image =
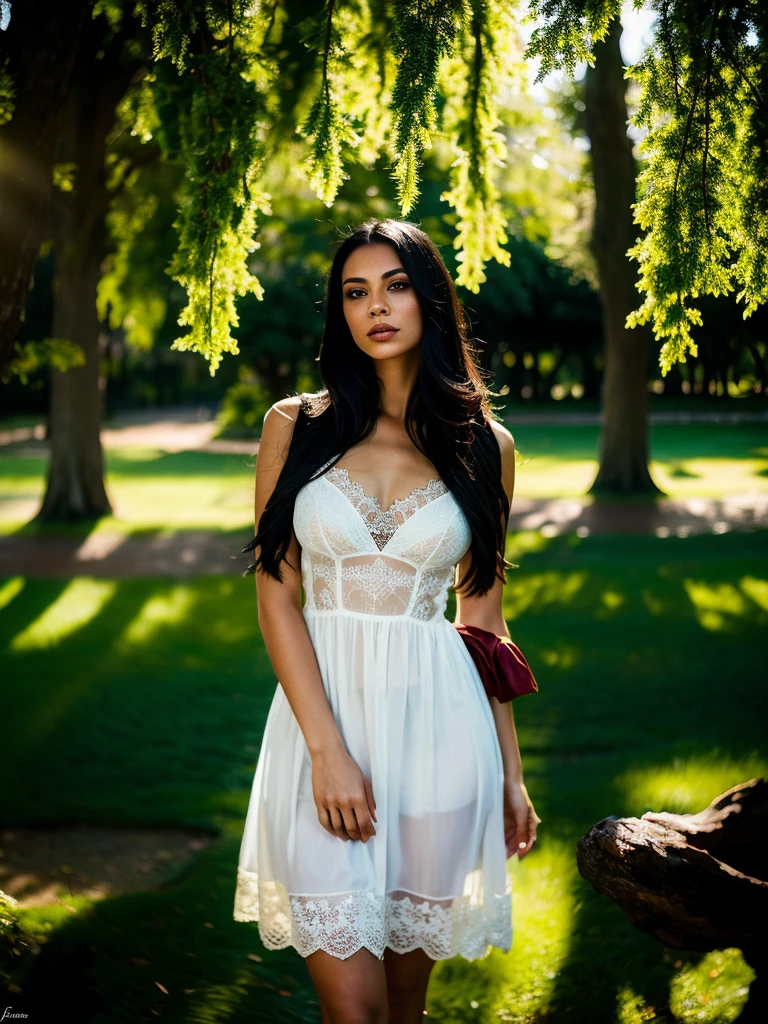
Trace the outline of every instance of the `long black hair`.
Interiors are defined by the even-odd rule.
[[[282,581],[280,566],[290,544],[295,496],[325,464],[334,463],[373,431],[380,409],[380,389],[374,361],[355,344],[343,313],[342,270],[349,255],[362,244],[385,243],[395,248],[420,304],[424,323],[418,376],[406,405],[405,427],[416,448],[428,458],[463,510],[471,530],[471,564],[459,590],[466,595],[483,594],[512,566],[503,553],[510,505],[502,484],[500,450],[491,423],[491,392],[485,385],[476,350],[468,338],[469,325],[452,280],[436,246],[424,231],[406,221],[372,219],[351,231],[337,248],[327,280],[324,327],[318,362],[324,390],[303,396],[285,464],[259,521],[256,535],[243,552],[260,550],[243,575],[261,570]]]

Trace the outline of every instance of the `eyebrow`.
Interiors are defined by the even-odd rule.
[[[388,278],[398,273],[408,273],[401,267],[384,272],[381,276],[384,279]],[[350,282],[359,283],[367,283],[367,279],[359,277],[350,277],[342,282],[342,286],[343,286]]]

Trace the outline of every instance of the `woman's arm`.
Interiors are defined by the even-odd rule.
[[[283,583],[259,569],[255,574],[258,608],[258,622],[272,665],[304,735],[310,754],[337,750],[343,747],[343,741],[324,691],[320,670],[301,609],[300,547],[294,532],[286,554],[288,559],[281,564]],[[285,399],[275,404],[266,414],[258,454],[255,488],[255,518],[256,528],[286,459],[300,402],[297,397]]]
[[[293,532],[285,560],[281,564],[282,582],[257,568],[256,575],[258,622],[272,666],[304,736],[313,763],[313,792],[320,822],[327,830],[343,839],[367,839],[376,833],[370,818],[375,818],[375,806],[371,785],[348,753],[325,692],[317,658],[301,607],[300,545]],[[278,401],[265,415],[258,455],[255,488],[255,518],[256,528],[285,462],[300,404],[299,396]]]
[[[536,838],[537,827],[540,822],[523,781],[523,770],[511,702],[501,703],[494,697],[489,697],[500,747],[504,773],[504,827],[507,856],[511,858],[516,852],[521,860],[530,850]],[[501,635],[510,636],[502,611],[503,582],[497,579],[491,589],[482,596],[463,597],[456,592],[456,621],[486,629]],[[515,475],[515,452],[514,439],[508,430],[493,420],[492,425],[500,447],[502,467],[502,482],[511,506],[513,496]],[[459,563],[457,570],[457,586],[468,571],[471,558],[470,550]]]
[[[462,597],[457,591],[456,598],[456,622],[477,626],[500,635],[510,636],[502,611],[503,582],[497,578],[491,589],[483,596]],[[522,764],[511,706],[511,702],[501,703],[493,697],[489,697],[501,749],[505,778],[522,781]],[[515,476],[515,449],[513,435],[502,425],[494,421],[492,425],[500,447],[502,467],[502,482],[511,506],[513,497]],[[471,549],[458,564],[457,586],[468,570],[471,558]]]

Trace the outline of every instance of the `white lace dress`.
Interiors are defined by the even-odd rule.
[[[311,764],[306,743],[282,688],[278,685],[269,710],[246,819],[237,873],[234,919],[258,922],[263,945],[271,950],[293,945],[303,957],[321,948],[342,960],[364,946],[382,960],[386,946],[401,953],[421,947],[435,960],[461,955],[469,960],[485,957],[492,947],[511,949],[511,881],[507,869],[503,822],[503,766],[493,716],[478,673],[462,639],[443,614],[455,567],[470,545],[470,529],[461,508],[443,482],[435,479],[383,510],[343,468],[325,468],[296,495],[294,527],[301,549],[305,620],[317,656],[327,697],[348,751],[372,784],[377,813],[376,835],[366,842],[340,840],[321,827],[312,791]]]

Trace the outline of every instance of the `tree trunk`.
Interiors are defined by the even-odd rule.
[[[64,125],[57,160],[76,164],[74,188],[56,196],[54,246],[56,266],[53,338],[70,340],[82,347],[86,365],[51,373],[50,454],[45,498],[37,517],[44,519],[92,519],[112,512],[104,485],[100,429],[103,395],[100,385],[100,327],[96,311],[96,291],[107,246],[105,219],[111,197],[105,182],[106,139],[114,124],[115,109],[136,67],[120,62],[121,38],[105,45],[96,26],[91,25],[83,35],[66,107]]]
[[[587,131],[590,139],[596,210],[590,247],[597,264],[604,327],[605,366],[602,390],[602,423],[598,474],[590,489],[591,493],[638,493],[659,492],[648,471],[647,417],[647,363],[645,329],[627,330],[624,319],[636,307],[640,296],[633,284],[637,275],[625,252],[636,240],[631,205],[635,200],[635,166],[627,130],[628,116],[620,46],[621,26],[617,19],[605,40],[594,45],[595,65],[587,70],[585,95]]]
[[[81,345],[86,359],[85,365],[52,374],[50,416],[50,453],[45,499],[38,515],[44,519],[90,519],[111,513],[111,507],[104,485],[104,471],[100,432],[102,396],[99,386],[99,326],[95,305],[96,288],[99,280],[102,254],[85,240],[80,245],[73,241],[58,247],[57,259],[56,300],[53,329],[55,338],[65,338]]]
[[[7,69],[15,88],[15,100],[12,119],[0,127],[0,370],[4,369],[11,360],[45,226],[46,213],[51,196],[54,149],[59,134],[61,114],[65,103],[84,19],[90,5],[86,0],[28,0],[12,4],[10,21],[7,30],[0,33],[0,60],[7,59]]]
[[[768,996],[768,943],[763,922],[768,911],[768,875],[765,852],[768,835],[768,779],[754,778],[727,790],[696,815],[646,811],[641,818],[604,818],[576,843],[578,871],[595,889],[617,903],[635,927],[674,949],[706,951],[738,947],[757,976],[750,987],[749,1000],[738,1019],[741,1024],[765,1021]]]

